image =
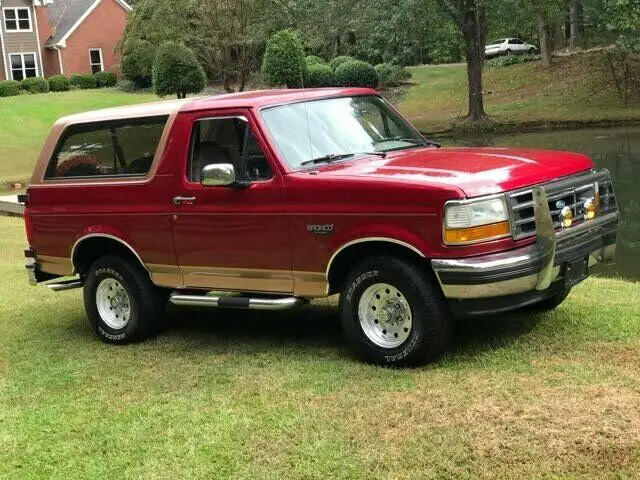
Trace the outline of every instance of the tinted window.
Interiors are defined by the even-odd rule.
[[[49,166],[46,178],[55,178],[117,176],[143,176],[149,171],[167,120],[167,116],[130,121],[109,123],[78,125],[70,127],[65,133]]]
[[[265,155],[258,143],[256,137],[245,119],[240,117],[228,118],[198,120],[193,127],[191,154],[187,174],[188,179],[193,182],[200,182],[202,169],[206,166],[213,164],[232,164],[235,168],[238,178],[246,180],[263,180],[271,178],[271,171]]]

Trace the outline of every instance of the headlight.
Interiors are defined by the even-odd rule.
[[[491,198],[466,201],[450,201],[445,205],[444,220],[444,243],[448,245],[461,245],[482,242],[506,237],[511,234],[509,219],[504,197],[500,196]]]

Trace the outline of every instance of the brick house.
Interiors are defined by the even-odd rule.
[[[42,76],[49,77],[56,74],[94,73],[101,70],[119,73],[119,59],[115,51],[126,26],[127,16],[132,8],[123,0],[0,0],[1,19],[0,32],[0,80],[9,79],[20,80],[25,77]]]

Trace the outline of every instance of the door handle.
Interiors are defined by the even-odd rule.
[[[173,198],[173,204],[175,205],[188,204],[186,205],[194,204],[196,201],[196,197],[177,196]]]

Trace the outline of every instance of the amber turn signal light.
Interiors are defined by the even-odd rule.
[[[509,222],[507,221],[497,223],[473,227],[457,229],[445,229],[445,242],[448,244],[463,244],[481,241],[486,241],[507,236],[511,234]]]

